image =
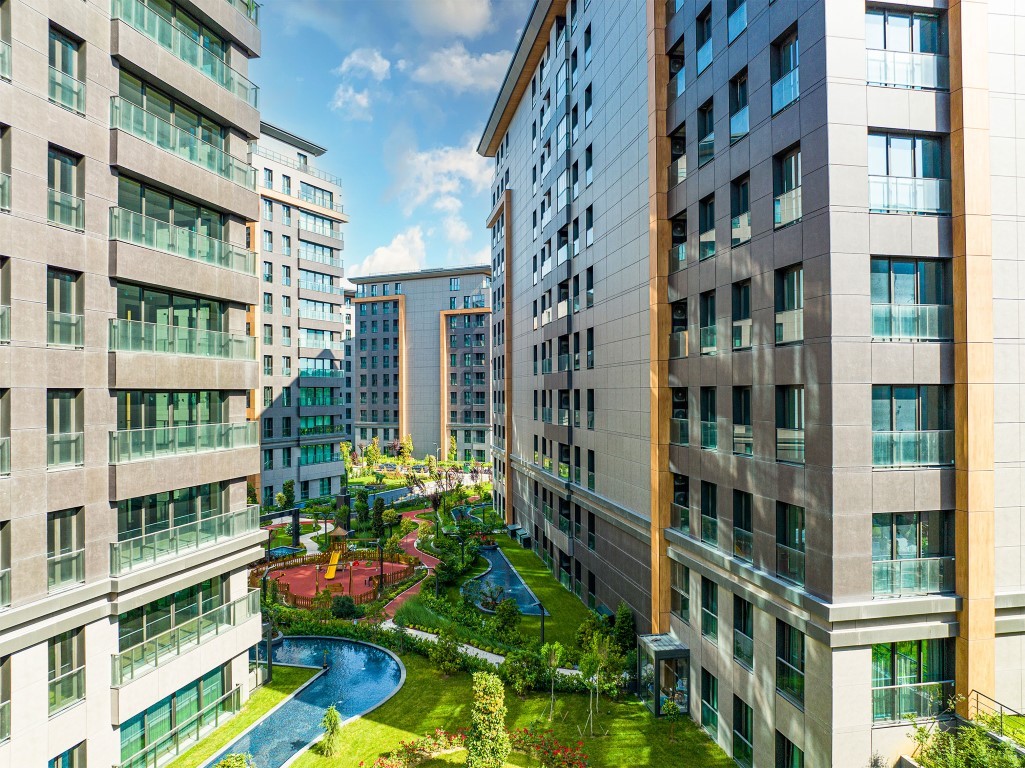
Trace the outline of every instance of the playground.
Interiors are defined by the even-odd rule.
[[[376,586],[381,570],[381,566],[376,557],[371,560],[358,558],[348,562],[340,562],[333,568],[329,559],[327,564],[307,564],[288,568],[271,574],[271,578],[277,581],[280,589],[283,585],[287,585],[287,590],[291,595],[311,598],[316,594],[326,589],[334,595],[347,595],[355,597],[368,593],[376,592]],[[410,566],[400,562],[390,562],[386,560],[383,564],[386,585],[396,574],[403,573],[403,578],[409,575]]]

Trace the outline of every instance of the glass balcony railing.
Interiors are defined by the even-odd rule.
[[[872,688],[873,718],[874,722],[903,721],[909,717],[922,718],[938,717],[948,707],[948,703],[954,692],[954,680],[945,681]]]
[[[345,372],[339,369],[313,368],[299,369],[299,377],[325,378],[344,378]]]
[[[0,344],[6,344],[10,342],[11,335],[10,332],[10,320],[11,310],[9,305],[0,305]]]
[[[121,130],[245,188],[255,190],[255,169],[246,162],[232,156],[218,147],[204,141],[192,133],[181,128],[129,101],[116,96],[111,98],[110,116],[111,127]]]
[[[803,308],[775,312],[775,338],[778,345],[795,343],[803,340]]]
[[[689,419],[670,418],[669,443],[676,445],[685,446],[689,445]]]
[[[80,231],[84,230],[84,199],[50,188],[48,192],[48,199],[47,218],[50,223]]]
[[[869,175],[869,208],[871,212],[892,213],[908,213],[932,215],[949,215],[951,210],[951,188],[949,179],[936,178]]]
[[[697,71],[700,75],[711,63],[713,58],[712,40],[709,37],[697,50],[696,55]]]
[[[873,466],[944,466],[954,464],[954,430],[908,430],[906,431],[873,431],[872,460]]]
[[[109,441],[110,464],[118,464],[141,460],[161,458],[171,456],[257,446],[259,442],[258,425],[254,422],[245,422],[201,424],[111,431]]]
[[[541,421],[544,423],[552,423],[552,407],[542,407],[541,412]]]
[[[906,340],[949,340],[953,338],[952,305],[896,304],[872,304],[872,338]]]
[[[699,346],[700,354],[704,355],[715,354],[717,350],[717,329],[715,325],[712,325],[699,328]]]
[[[84,332],[83,334],[84,316],[80,314],[47,311],[47,345],[79,348],[83,346]]]
[[[776,456],[778,461],[805,464],[805,434],[804,429],[777,427],[776,432]]]
[[[718,447],[718,430],[716,421],[708,421],[702,420],[700,423],[700,430],[701,448],[708,450],[716,450]]]
[[[779,577],[792,583],[803,586],[805,579],[805,552],[780,544],[776,544],[776,572]]]
[[[715,236],[715,228],[699,233],[699,262],[715,256],[716,249]]]
[[[255,338],[247,336],[207,330],[121,319],[111,319],[109,329],[109,347],[111,351],[152,353],[175,355],[184,355],[237,360],[255,360]]]
[[[10,211],[11,207],[10,197],[11,191],[11,175],[4,173],[0,173],[0,211]]]
[[[701,541],[714,546],[718,546],[718,523],[717,518],[701,514]]]
[[[552,371],[552,358],[548,357],[549,358],[542,358],[541,363],[541,370],[542,374],[550,374]]]
[[[912,558],[889,560],[872,560],[873,595],[915,595],[949,593],[955,592],[954,556],[940,556],[938,557]]]
[[[557,412],[557,420],[555,423],[562,426],[569,426],[570,422],[569,409],[565,408],[558,408],[556,414]]]
[[[802,200],[801,187],[799,186],[777,196],[774,200],[774,228],[781,228],[802,219]]]
[[[50,680],[48,684],[48,711],[51,716],[85,698],[85,667],[83,666],[60,675]]]
[[[11,460],[10,437],[0,437],[0,476],[7,475],[11,473]]]
[[[714,643],[717,642],[718,621],[716,615],[707,609],[701,607],[701,632],[704,637]]]
[[[731,44],[747,27],[748,22],[746,2],[741,2],[728,17],[727,22],[728,40]]]
[[[753,668],[753,638],[734,628],[734,659],[749,668]]]
[[[731,221],[731,246],[734,247],[751,240],[751,219],[750,210],[733,217]]]
[[[9,699],[5,701],[0,701],[0,742],[7,741],[10,737],[11,730],[10,725],[10,709],[11,707]]]
[[[84,462],[84,433],[80,432],[73,433],[48,434],[47,439],[47,466],[51,468],[58,467],[81,466]]]
[[[258,87],[240,73],[233,69],[222,59],[195,39],[191,30],[183,30],[175,23],[166,19],[138,0],[111,0],[111,18],[122,21],[170,52],[175,56],[204,75],[216,84],[232,93],[254,108],[258,108]]]
[[[698,166],[702,166],[713,159],[715,151],[714,144],[714,132],[710,132],[698,141]]]
[[[301,246],[298,248],[298,258],[323,264],[334,267],[342,267],[341,259],[325,254],[318,250]]]
[[[687,358],[688,354],[689,331],[685,330],[672,332],[669,335],[669,359]]]
[[[570,370],[571,366],[571,359],[568,353],[558,354],[557,365],[557,370],[561,372]]]
[[[85,581],[85,563],[84,558],[85,550],[83,549],[47,556],[48,591],[53,592],[70,588]]]
[[[748,134],[750,130],[749,110],[748,106],[744,106],[730,116],[730,138],[731,144],[739,140]]]
[[[949,90],[949,60],[947,56],[927,53],[870,49],[866,51],[867,65],[867,84],[872,85],[880,85],[905,88],[935,90]]]
[[[670,162],[668,177],[668,186],[670,189],[685,181],[687,177],[687,159],[685,154]]]
[[[587,488],[590,490],[595,490],[595,474],[592,470],[587,473]],[[593,545],[589,548],[593,549]],[[590,540],[588,545],[590,546]]]
[[[803,671],[796,668],[783,659],[776,656],[776,690],[784,696],[799,705],[803,705],[804,699],[805,676]]]
[[[84,114],[85,106],[85,83],[70,75],[50,66],[49,71],[49,87],[48,91],[49,101],[79,114]]]
[[[11,81],[11,45],[4,41],[0,40],[0,78]]]
[[[300,278],[298,281],[298,287],[301,289],[314,291],[336,295],[343,296],[345,292],[342,287],[333,285],[322,281],[309,280]]]
[[[733,426],[733,453],[737,455],[749,456],[753,455],[753,427],[749,424],[739,424],[735,423]]]
[[[675,100],[683,96],[686,90],[686,70],[685,68],[670,76],[668,83],[668,103],[670,104]]]
[[[734,527],[734,556],[743,561],[750,562],[753,560],[753,535],[751,531],[741,529]]]
[[[568,463],[562,462],[558,462],[558,475],[562,480],[568,481],[570,476],[570,468]]]
[[[752,318],[746,318],[739,320],[734,320],[732,324],[732,343],[733,349],[743,349],[751,347],[752,343]]]
[[[174,557],[253,532],[259,529],[259,505],[254,505],[238,511],[225,513],[166,529],[136,536],[112,543],[110,547],[112,576],[119,576],[139,568],[147,567],[166,558]]]
[[[252,0],[226,0],[229,4],[241,13],[255,25],[259,26],[259,14],[260,4]]]
[[[250,145],[250,152],[256,155],[268,158],[294,169],[313,176],[336,186],[342,186],[342,181],[340,177],[326,172],[296,157],[283,154],[260,145],[254,141]]]
[[[690,527],[690,510],[685,504],[670,503],[670,525],[673,529],[687,533],[689,533]]]
[[[669,273],[671,274],[683,270],[686,266],[686,241],[671,247],[669,253]]]
[[[150,218],[124,208],[112,207],[110,211],[110,238],[178,256],[208,263],[223,268],[250,275],[256,275],[256,255],[246,248],[213,238],[185,228],[176,226],[166,221]]]
[[[772,111],[774,115],[786,108],[799,98],[799,68],[795,68],[782,76],[771,85]]]
[[[256,589],[237,600],[219,606],[121,652],[113,658],[112,671],[112,685],[116,687],[126,684],[150,672],[169,661],[242,624],[260,613],[260,590]]]

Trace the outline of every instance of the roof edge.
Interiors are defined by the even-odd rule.
[[[285,129],[267,122],[261,120],[260,127],[261,135],[266,135],[276,139],[287,143],[316,157],[320,157],[327,152],[327,148],[321,146],[309,140],[299,136]]]
[[[482,262],[478,264],[470,264],[450,267],[430,268],[414,271],[375,274],[355,276],[347,276],[348,281],[358,285],[400,278],[404,280],[422,279],[469,274],[491,274],[491,264]]]

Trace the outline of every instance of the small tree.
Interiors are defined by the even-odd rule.
[[[401,514],[393,508],[388,508],[383,511],[382,516],[382,520],[385,526],[387,526],[390,532],[392,527],[400,522]]]
[[[259,503],[259,499],[256,488],[253,483],[247,481],[247,505],[255,505]]]
[[[379,496],[374,500],[372,520],[373,534],[378,539],[383,538],[384,534],[384,523],[383,519],[384,507],[384,501]]]
[[[295,481],[290,479],[285,481],[282,486],[282,492],[285,498],[285,509],[290,509],[294,507],[295,501]]]
[[[550,703],[549,722],[553,719],[555,707],[555,683],[564,653],[564,647],[557,641],[542,646],[541,653],[547,664],[550,680]]]
[[[497,633],[501,638],[506,640],[514,638],[518,631],[521,619],[521,613],[517,603],[514,599],[509,598],[500,602],[497,607],[495,614],[495,628]]]
[[[674,734],[676,723],[680,720],[682,713],[680,708],[674,699],[668,699],[661,704],[661,712],[668,724],[668,740],[671,742],[675,741]]]
[[[287,498],[284,493],[278,492],[275,496],[275,502],[278,508],[283,510],[289,508],[285,506]]]
[[[457,445],[456,438],[450,435],[449,440],[448,449],[447,453],[448,461],[455,462],[457,458]]]
[[[363,459],[367,466],[371,468],[375,467],[381,460],[381,455],[379,437],[374,437],[368,445],[363,449]]]
[[[353,452],[352,443],[348,441],[344,441],[340,443],[340,451],[346,471],[346,475],[351,477],[354,464],[353,459]]]
[[[397,452],[398,457],[402,463],[407,463],[411,461],[413,456],[414,446],[412,438],[410,434],[407,434],[399,440]]]
[[[595,635],[608,633],[608,629],[607,625],[597,613],[593,611],[589,611],[586,618],[579,626],[576,633],[576,637],[577,645],[582,649],[586,650],[590,648]]]
[[[626,654],[633,650],[636,644],[636,630],[634,614],[629,606],[624,602],[620,602],[617,608],[612,634],[614,640],[621,653]]]
[[[597,687],[597,676],[599,664],[596,656],[592,649],[586,649],[581,655],[578,663],[580,675],[588,690],[588,715],[586,724],[589,728],[590,735],[594,736],[594,694]]]
[[[359,611],[352,597],[347,595],[341,595],[333,598],[331,605],[331,612],[333,617],[337,619],[352,619],[358,617]]]
[[[493,673],[479,672],[473,675],[473,691],[474,699],[471,715],[471,724],[465,742],[467,753],[466,768],[503,768],[511,749],[509,738],[505,724],[507,710],[504,703],[504,687],[499,677]]]
[[[341,716],[333,705],[327,709],[321,722],[321,726],[324,730],[324,735],[318,744],[318,751],[322,756],[337,756],[342,750]]]
[[[394,534],[386,540],[386,542],[383,547],[384,554],[393,556],[402,554],[403,550],[401,544],[401,539],[398,534]]]
[[[331,617],[332,603],[332,597],[330,592],[326,589],[313,596],[312,603],[312,610],[318,618],[325,619]]]
[[[447,677],[458,672],[461,667],[460,651],[453,631],[449,626],[439,633],[437,641],[431,644],[428,654],[429,658],[443,675]]]
[[[378,470],[374,472],[375,484],[379,486],[382,485],[385,478],[385,473]]]
[[[437,467],[437,461],[434,454],[428,454],[425,459],[424,463],[428,474],[432,474],[436,471]]]

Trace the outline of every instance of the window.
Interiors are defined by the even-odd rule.
[[[926,214],[950,214],[949,156],[944,140],[938,136],[902,134],[868,133],[869,208],[871,212]]]
[[[701,480],[700,490],[701,540],[713,547],[717,546],[718,534],[717,486],[713,483]]]
[[[85,742],[82,742],[47,762],[47,768],[85,768],[86,764],[86,759]]]
[[[867,82],[872,85],[919,89],[948,90],[949,84],[946,31],[943,18],[939,14],[875,8],[868,8],[866,14]]]
[[[717,336],[715,302],[715,290],[699,294],[699,350],[702,355],[716,354],[717,349]]]
[[[805,460],[804,399],[804,386],[791,386],[776,387],[776,461],[804,464]]]
[[[872,338],[911,340],[944,340],[953,338],[952,325],[952,303],[950,262],[943,260],[915,260],[874,257],[871,263]]]
[[[730,109],[730,138],[731,144],[746,136],[750,131],[748,84],[748,77],[747,70],[743,69],[730,82],[729,87]]]
[[[51,27],[49,34],[49,93],[50,101],[79,114],[84,114],[85,106],[85,84],[81,66],[80,43]]]
[[[793,703],[803,709],[804,699],[805,636],[800,631],[777,618],[776,679],[776,690]]]
[[[48,151],[48,221],[55,224],[80,231],[84,229],[84,204],[82,186],[82,181],[80,177],[79,158],[51,146]]]
[[[799,54],[797,30],[795,29],[785,35],[772,46],[772,67],[773,81],[771,90],[772,98],[772,114],[776,114],[795,102],[799,97]]]
[[[262,219],[269,222],[273,222],[273,202],[270,200],[265,198],[261,198],[262,206]]]
[[[753,456],[753,430],[751,410],[751,387],[734,387],[732,393],[733,417],[733,454],[743,456]]]
[[[263,264],[263,279],[265,282],[272,283],[273,281],[273,266],[272,262],[264,261]]]
[[[588,85],[585,89],[584,94],[584,122],[585,126],[590,125],[593,114],[593,94],[592,85]]]
[[[949,638],[930,640],[917,640],[875,644],[872,648],[872,679],[873,721],[878,722],[901,721],[908,717],[936,717],[944,711],[953,692],[955,673],[954,639]]]
[[[699,167],[712,160],[715,152],[714,143],[714,117],[713,100],[710,99],[698,108],[697,116],[698,126],[698,163]]]
[[[684,387],[675,387],[671,389],[672,397],[672,408],[670,424],[670,444],[689,446],[689,424],[688,401],[688,390]]]
[[[718,728],[718,679],[706,669],[701,668],[701,724],[715,740]]]
[[[263,250],[268,253],[273,252],[273,233],[267,230],[263,230]]]
[[[271,470],[274,468],[273,455],[273,449],[264,449],[262,452],[262,467],[263,471]]]
[[[777,271],[775,278],[775,337],[777,345],[797,343],[803,341],[803,265],[798,265]]]
[[[263,403],[264,407],[271,407],[273,400],[273,388],[269,386],[265,386],[263,389]]]
[[[449,291],[460,291],[460,278],[456,277],[452,277],[454,278],[450,278],[449,285]]]
[[[47,273],[47,345],[82,348],[83,344],[83,324],[82,299],[78,273],[48,268]]]
[[[734,599],[734,659],[739,663],[749,669],[753,669],[753,632],[754,621],[753,612],[753,604],[735,594]]]
[[[732,285],[732,345],[734,350],[750,348],[752,341],[751,290],[751,283],[749,279]]]
[[[805,575],[805,512],[803,508],[789,503],[777,502],[777,576],[803,587]]]
[[[945,593],[954,591],[954,537],[952,513],[944,511],[873,514],[872,521],[873,595],[911,595]]]
[[[728,0],[727,5],[727,21],[728,43],[732,43],[748,26],[746,0]]]
[[[47,390],[47,464],[48,468],[82,466],[84,458],[83,419],[81,401],[81,392],[77,390]]]
[[[804,768],[804,763],[803,752],[799,749],[777,730],[775,744],[775,764],[776,768]]]
[[[715,236],[715,216],[714,195],[710,195],[699,202],[699,260],[704,260],[715,256],[716,247]]]
[[[584,53],[584,64],[585,68],[591,63],[591,53],[592,37],[591,26],[589,25],[585,28],[583,37]]]
[[[273,171],[270,169],[264,169],[263,174],[263,180],[264,178],[263,186],[268,189],[273,189]]]
[[[952,391],[949,387],[938,385],[907,386],[895,385],[873,385],[872,392],[873,466],[932,466],[953,464],[953,414]]]
[[[697,74],[703,72],[711,63],[713,57],[712,44],[712,33],[711,4],[709,3],[701,13],[697,16],[695,33],[697,46]]]
[[[269,376],[273,375],[272,355],[263,355],[263,371],[264,375]]]
[[[709,450],[716,450],[718,446],[717,431],[716,387],[700,387],[700,394],[701,448]]]
[[[731,185],[731,247],[735,247],[749,241],[751,237],[750,192],[750,178],[746,175],[734,181]]]
[[[48,591],[53,592],[72,587],[85,581],[84,564],[84,516],[81,509],[68,509],[47,513],[47,553]]]
[[[79,701],[85,698],[85,669],[84,634],[81,628],[62,633],[48,640],[49,715],[52,716]]]
[[[717,643],[718,621],[718,591],[717,584],[702,575],[701,582],[701,609],[702,613],[701,622],[701,635],[713,643]]]
[[[282,175],[282,192],[287,195],[291,195],[291,180],[290,176],[286,175]]]

